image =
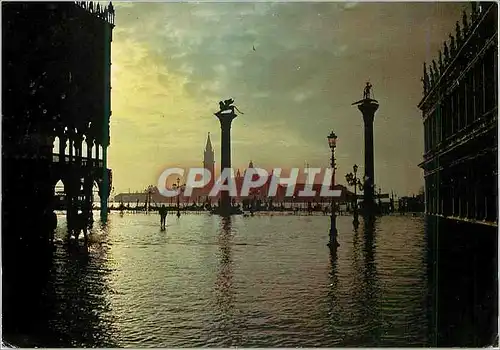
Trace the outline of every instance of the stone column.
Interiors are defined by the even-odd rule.
[[[221,129],[221,174],[223,174],[225,169],[231,169],[231,129],[232,121],[238,116],[233,112],[224,112],[220,111],[215,114],[220,121]],[[231,211],[231,201],[230,197],[229,192],[224,190],[225,191],[221,191],[220,204],[219,210],[221,216],[229,216]]]
[[[362,114],[364,123],[364,140],[365,145],[364,149],[365,157],[365,169],[364,192],[364,198],[363,205],[364,211],[368,214],[372,214],[375,212],[376,206],[374,199],[374,148],[373,125],[375,114],[379,107],[378,101],[368,98],[364,99],[355,103]]]
[[[99,155],[100,157],[99,153],[100,149],[98,142],[95,142],[95,147],[96,153],[95,151],[96,156],[95,157],[95,162],[97,168],[99,164]]]
[[[478,211],[477,192],[477,188],[478,184],[476,170],[474,166],[472,169],[472,178],[471,182],[472,186],[472,203],[473,201],[472,219],[477,219],[478,215]]]
[[[63,134],[59,135],[59,162],[64,163],[65,161],[65,152],[67,140],[66,134],[65,136],[63,132]]]
[[[77,164],[81,164],[82,149],[83,135],[82,135],[78,133],[74,135],[74,144],[75,150],[76,162]]]
[[[93,163],[92,156],[92,149],[94,141],[93,140],[90,136],[86,136],[86,140],[85,141],[87,145],[87,152],[86,156],[87,160],[87,166],[92,167]]]

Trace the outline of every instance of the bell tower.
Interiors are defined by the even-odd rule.
[[[215,162],[214,157],[215,159],[213,148],[211,143],[210,134],[211,133],[208,133],[207,140],[205,148],[204,153],[203,167],[210,172],[211,176],[211,177],[210,181],[205,184],[208,186],[208,190],[209,192],[212,188],[212,187],[215,182]]]

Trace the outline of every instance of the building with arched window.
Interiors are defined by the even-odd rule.
[[[426,214],[476,223],[498,225],[497,194],[497,149],[498,95],[497,64],[498,50],[497,7],[495,2],[472,3],[471,13],[464,12],[461,21],[457,21],[455,36],[450,35],[450,40],[445,43],[437,58],[428,67],[424,64],[424,76],[423,80],[424,96],[419,105],[423,116],[425,140],[424,160],[420,165],[424,171],[425,180]]]

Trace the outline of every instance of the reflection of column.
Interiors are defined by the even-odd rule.
[[[231,229],[231,217],[224,217],[221,222],[221,229],[219,234],[218,241],[220,252],[220,259],[215,289],[216,289],[216,305],[222,316],[225,327],[232,327],[234,324],[231,314],[234,304],[233,277],[233,266],[231,245],[233,236]]]
[[[89,247],[85,245],[68,245],[64,247],[66,255],[62,257],[63,264],[56,268],[51,277],[57,279],[58,283],[53,282],[48,284],[50,288],[46,297],[47,303],[43,306],[47,311],[41,315],[46,319],[47,315],[61,315],[57,318],[80,321],[67,324],[61,324],[59,329],[55,330],[48,325],[49,334],[60,335],[53,338],[54,343],[42,344],[42,346],[55,347],[62,347],[69,346],[68,341],[75,342],[72,344],[81,347],[113,347],[117,345],[112,338],[113,333],[111,320],[106,316],[106,312],[94,312],[94,310],[109,310],[110,300],[110,288],[103,272],[108,268],[107,255],[101,244],[92,244],[92,253],[89,253]],[[66,336],[71,329],[74,338],[69,340]],[[107,228],[103,226],[103,239],[106,239]],[[90,337],[84,334],[93,334]]]
[[[360,328],[367,329],[358,335],[359,339],[364,342],[369,343],[380,337],[380,330],[382,326],[379,313],[379,284],[375,261],[375,225],[374,220],[363,220],[363,231],[354,230],[352,256],[348,259],[353,262],[354,274],[351,288],[352,294],[352,299],[354,308],[350,307],[349,312],[349,318],[354,319]]]
[[[363,249],[364,253],[363,296],[363,302],[365,305],[363,318],[371,325],[372,329],[370,333],[374,334],[378,332],[381,326],[380,322],[378,322],[379,315],[378,312],[378,285],[378,279],[375,260],[375,224],[374,220],[364,221],[364,245]]]
[[[83,212],[87,215],[87,219],[91,222],[93,222],[92,211],[93,200],[92,191],[94,180],[91,174],[88,170],[85,170],[84,181],[84,185],[83,183],[84,189],[83,188],[84,200],[84,208]]]
[[[65,176],[64,186],[66,197],[66,208],[67,230],[69,234],[74,226],[74,218],[77,213],[76,202],[77,184],[75,184],[75,177],[73,173],[70,173]]]

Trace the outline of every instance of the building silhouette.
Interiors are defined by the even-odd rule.
[[[476,2],[471,4],[472,10],[468,13],[464,11],[461,22],[457,21],[455,33],[444,45],[438,56],[427,68],[424,63],[423,91],[424,95],[419,107],[422,111],[425,138],[424,159],[420,166],[424,170],[425,184],[426,229],[429,299],[429,336],[432,346],[447,347],[483,347],[498,344],[498,242],[497,175],[498,71],[498,37],[497,2]]]
[[[497,114],[498,96],[497,65],[497,6],[493,3],[473,3],[472,13],[470,17],[464,12],[461,27],[458,21],[455,38],[450,35],[451,42],[444,44],[443,51],[437,60],[433,60],[429,70],[424,66],[424,96],[419,105],[424,121],[425,145],[424,160],[420,165],[425,173],[426,214],[495,225],[498,221],[497,198]]]
[[[111,46],[115,15],[114,6],[81,2],[11,2],[2,4],[3,19],[2,88],[2,109],[3,215],[3,227],[2,244],[24,246],[26,242],[49,241],[54,224],[54,195],[57,182],[62,181],[65,189],[68,227],[73,225],[79,211],[90,217],[92,208],[92,190],[97,185],[101,197],[102,219],[106,219],[107,200],[112,186],[112,172],[107,167],[107,149],[110,143],[109,122],[111,115]]]
[[[283,184],[279,184],[279,180],[273,170],[269,172],[266,180],[262,185],[250,189],[248,195],[242,196],[241,193],[244,179],[248,171],[254,170],[254,163],[250,160],[248,167],[244,170],[242,176],[240,169],[237,170],[235,180],[238,196],[237,200],[241,201],[245,199],[271,199],[276,203],[280,202],[293,203],[291,202],[304,203],[311,202],[316,203],[327,204],[331,203],[331,199],[325,197],[321,197],[322,190],[341,190],[341,196],[334,199],[338,203],[346,202],[349,197],[355,195],[344,186],[337,184],[333,187],[325,186],[317,181],[310,185],[303,182],[298,178],[293,191],[289,195],[287,192],[287,185]],[[277,184],[275,195],[269,196],[269,191],[273,182]],[[306,191],[310,188],[314,195],[308,196],[299,195],[302,191]],[[253,182],[258,181],[259,175],[253,171],[251,178]],[[316,179],[323,179],[323,175],[319,174]],[[286,177],[283,173],[281,176]]]

